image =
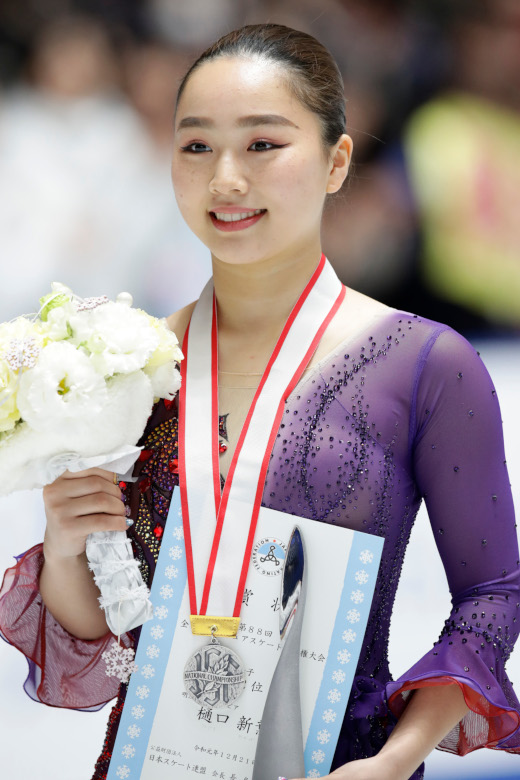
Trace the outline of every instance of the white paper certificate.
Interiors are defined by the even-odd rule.
[[[382,538],[262,508],[260,513],[243,602],[240,628],[236,639],[218,639],[239,654],[246,670],[246,689],[240,698],[227,708],[207,708],[187,697],[183,681],[184,666],[191,654],[211,641],[209,637],[192,636],[189,620],[189,604],[179,491],[175,489],[151,592],[155,616],[143,626],[136,659],[139,670],[132,675],[107,780],[149,780],[184,779],[201,775],[222,780],[251,780],[259,727],[268,691],[281,648],[279,628],[280,592],[285,551],[295,524],[300,528],[305,547],[305,571],[307,590],[299,660],[306,777],[321,777],[329,773],[362,643],[384,542]]]

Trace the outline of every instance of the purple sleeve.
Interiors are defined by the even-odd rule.
[[[43,603],[39,590],[39,577],[44,562],[41,543],[30,550],[20,558],[15,566],[7,570],[0,591],[0,635],[25,655],[29,665],[29,673],[24,685],[26,693],[34,700],[52,706],[86,710],[97,710],[118,694],[119,680],[106,676],[106,665],[101,655],[115,638],[110,633],[96,640],[81,640],[68,633],[53,617]],[[121,638],[122,644],[128,646],[131,640],[124,634]]]
[[[387,689],[391,709],[398,715],[404,708],[408,691],[422,687],[456,682],[461,687],[470,711],[438,747],[448,751],[463,754],[484,746],[520,752],[520,707],[505,670],[505,664],[517,639],[520,625],[520,566],[513,504],[505,459],[499,403],[490,378],[477,353],[461,336],[447,329],[431,345],[423,359],[415,393],[415,409],[411,433],[413,464],[417,483],[426,503],[436,543],[444,565],[452,598],[453,608],[433,649]]]

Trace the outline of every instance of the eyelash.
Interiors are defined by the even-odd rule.
[[[263,140],[259,140],[252,143],[248,149],[258,153],[270,151],[274,149],[279,149],[284,148],[288,144],[275,144],[275,143]],[[194,154],[200,154],[207,151],[211,151],[210,147],[200,142],[193,142],[185,146],[181,147],[181,151],[184,152]],[[267,146],[262,149],[251,149],[257,144],[264,144]],[[196,149],[192,147],[206,147],[201,149]]]

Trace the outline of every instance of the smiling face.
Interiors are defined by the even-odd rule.
[[[286,74],[278,65],[260,58],[226,57],[212,59],[198,67],[189,78],[177,109],[172,170],[172,177],[178,205],[189,227],[210,249],[214,257],[226,263],[241,264],[274,258],[295,257],[311,252],[319,257],[321,216],[326,193],[337,191],[346,175],[351,147],[346,135],[329,151],[323,147],[320,119],[295,97],[286,84]]]

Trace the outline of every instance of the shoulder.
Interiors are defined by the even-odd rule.
[[[168,325],[168,326],[175,334],[180,344],[182,344],[183,339],[193,311],[197,302],[192,302],[185,307],[175,312],[165,319]]]

